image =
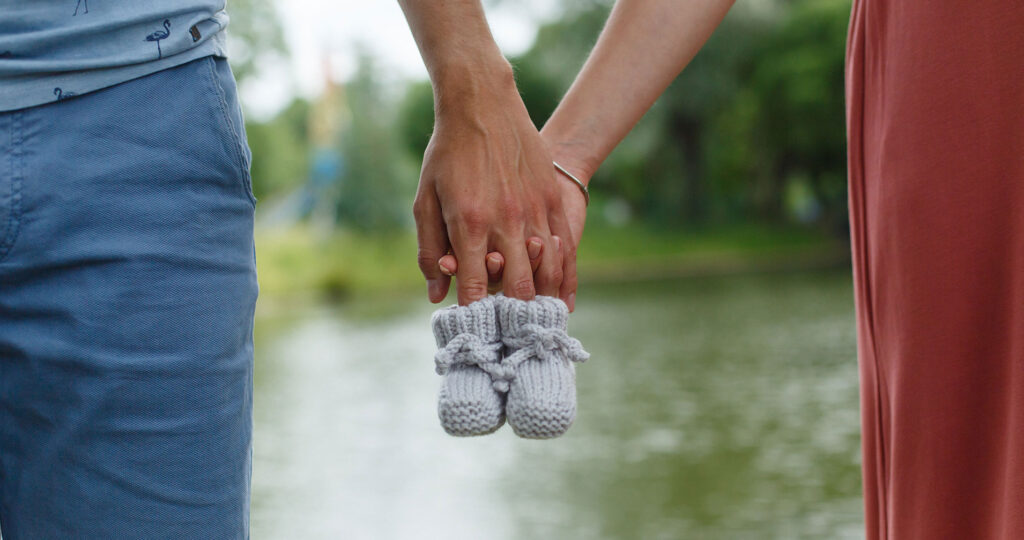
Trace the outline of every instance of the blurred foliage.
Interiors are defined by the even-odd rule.
[[[848,0],[817,0],[796,4],[781,26],[766,41],[747,90],[759,104],[751,132],[751,138],[763,152],[763,168],[775,182],[806,183],[821,209],[818,218],[826,226],[845,235],[847,219],[846,202],[846,148],[844,96],[844,51],[850,6]],[[785,190],[777,184],[764,190],[771,193],[761,207],[777,215],[783,208],[777,199]]]
[[[361,55],[356,73],[346,86],[350,119],[341,141],[340,153],[344,158],[337,207],[338,222],[358,230],[381,232],[391,231],[411,222],[411,203],[415,182],[415,175],[411,168],[403,167],[406,156],[394,132],[396,122],[393,104],[388,101],[371,56]]]
[[[433,102],[433,91],[429,81],[421,81],[409,85],[399,109],[397,130],[406,151],[417,160],[421,160],[431,137],[434,119]]]
[[[272,0],[231,0],[229,6],[230,24],[228,33],[231,65],[234,75],[239,82],[246,80],[258,71],[258,66],[274,59],[287,57],[287,51],[279,18]]]
[[[629,266],[628,260],[679,263],[677,255],[735,260],[743,253],[762,258],[764,248],[831,257],[837,242],[846,239],[846,183],[843,69],[844,44],[850,0],[763,0],[737,5],[692,62],[595,175],[589,223],[580,254],[581,272]],[[273,213],[275,203],[303,194],[331,218],[326,224],[335,233],[314,234],[324,222],[302,225],[308,210],[261,233],[261,279],[267,292],[285,293],[311,286],[336,298],[357,290],[382,292],[400,284],[418,284],[413,258],[416,242],[409,231],[410,209],[419,164],[434,126],[431,84],[420,80],[399,88],[389,83],[369,56],[363,56],[354,75],[340,87],[341,106],[324,106],[331,98],[295,101],[270,120],[247,124],[253,155],[253,187],[265,215]],[[606,19],[610,2],[601,0],[564,0],[561,17],[540,27],[533,47],[513,59],[519,90],[534,122],[542,126],[584,62]],[[255,57],[285,53],[277,20],[266,0],[232,0],[233,67],[241,79],[252,73]],[[340,157],[330,189],[311,189],[312,157],[325,149]],[[324,114],[338,115],[331,137],[312,136]]]
[[[304,182],[309,174],[310,163],[308,133],[309,104],[306,100],[297,99],[269,122],[247,122],[246,126],[249,145],[252,151],[251,173],[253,190],[257,198],[262,198],[268,194],[277,193]]]
[[[843,59],[850,0],[768,0],[736,6],[693,61],[595,175],[595,197],[624,203],[628,214],[657,227],[696,226],[738,222],[793,223],[819,227],[843,238],[846,224],[845,144],[843,96]],[[371,58],[364,56],[354,77],[345,86],[347,122],[336,149],[345,165],[338,170],[338,188],[328,192],[338,223],[362,230],[390,230],[409,223],[408,211],[418,163],[429,140],[434,120],[430,83],[411,82],[397,101],[384,88]],[[565,0],[562,17],[541,27],[532,48],[512,60],[521,94],[535,124],[543,125],[572,81],[605,22],[610,2],[595,0]],[[253,184],[257,197],[287,192],[305,183],[310,174],[309,104],[298,100],[267,123],[249,123],[249,141],[254,153]],[[234,36],[243,45],[233,62],[240,78],[251,72],[255,55],[283,52],[280,29],[266,0],[233,0],[232,9]]]
[[[268,230],[264,229],[257,232],[258,254],[257,259],[261,299],[265,303],[267,298],[280,298],[293,302],[306,297],[313,299],[339,300],[361,292],[379,295],[394,291],[409,293],[411,287],[420,287],[419,271],[409,253],[415,253],[415,238],[407,234],[369,234],[355,232],[339,231],[325,238],[307,225]]]

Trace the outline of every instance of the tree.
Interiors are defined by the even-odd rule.
[[[280,20],[273,3],[269,0],[231,0],[229,11],[230,21],[228,33],[230,52],[230,60],[235,77],[241,84],[258,70],[258,65],[277,57],[285,60],[289,54],[284,41]]]
[[[765,42],[749,87],[760,99],[755,131],[757,139],[763,142],[764,160],[776,185],[770,191],[777,196],[784,192],[785,184],[799,177],[804,177],[822,210],[820,220],[830,228],[841,231],[846,220],[846,158],[844,88],[844,52],[850,5],[847,0],[811,0],[795,4],[784,21]],[[770,205],[781,206],[781,201],[771,200]]]
[[[397,123],[387,93],[382,90],[372,59],[364,54],[360,58],[356,74],[346,86],[350,117],[350,124],[342,136],[341,153],[344,161],[337,205],[339,222],[360,230],[379,232],[391,230],[409,223],[414,174],[406,164],[393,132]]]
[[[253,190],[258,199],[300,184],[305,181],[309,173],[309,154],[308,127],[309,103],[298,98],[269,122],[247,122],[246,127],[249,145],[252,151],[251,173]]]

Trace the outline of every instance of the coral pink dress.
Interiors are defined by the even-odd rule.
[[[1024,539],[1024,0],[854,0],[847,53],[847,94],[850,207],[859,338],[866,517],[868,539]]]

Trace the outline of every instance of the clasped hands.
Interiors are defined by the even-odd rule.
[[[462,306],[485,297],[490,290],[502,290],[505,295],[529,301],[537,294],[560,297],[573,310],[577,285],[576,251],[584,226],[586,206],[583,194],[572,181],[559,175],[552,163],[553,156],[577,177],[590,177],[558,143],[546,140],[531,122],[510,73],[496,81],[468,80],[464,91],[439,93],[435,97],[435,128],[425,154],[414,209],[418,240],[418,264],[427,282],[429,300],[437,304],[447,296],[452,275],[456,277],[458,302]]]

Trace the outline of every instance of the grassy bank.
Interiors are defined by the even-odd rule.
[[[846,262],[848,249],[842,241],[817,232],[800,229],[745,226],[720,228],[703,231],[659,231],[633,226],[621,228],[591,228],[586,231],[578,256],[581,283],[660,278],[690,275],[837,265]],[[418,293],[424,286],[415,262],[416,244],[412,232],[381,236],[367,236],[344,231],[318,233],[308,227],[293,227],[281,230],[262,230],[257,233],[257,256],[262,298],[269,302],[324,299],[341,300],[357,295],[405,295]]]

